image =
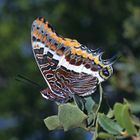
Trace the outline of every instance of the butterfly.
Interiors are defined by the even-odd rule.
[[[32,49],[38,66],[48,86],[44,89],[40,91],[43,97],[49,100],[55,101],[57,102],[64,103],[70,100],[75,95],[79,95],[77,96],[84,97],[93,94],[96,90],[98,85],[102,82],[107,80],[113,73],[113,69],[112,65],[116,60],[116,56],[113,56],[112,58],[105,60],[102,59],[103,52],[99,49],[95,49],[95,50],[87,48],[85,45],[81,44],[76,40],[62,37],[56,33],[50,24],[43,18],[39,17],[33,21],[31,32]]]

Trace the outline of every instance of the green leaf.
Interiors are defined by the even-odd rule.
[[[124,105],[122,112],[123,111],[122,113],[123,115],[122,114],[123,118],[122,117],[123,121],[124,129],[125,127],[129,135],[132,135],[136,133],[136,128],[135,128],[131,118],[130,115],[129,110],[129,106],[128,105]]]
[[[107,114],[108,119],[109,118],[112,118],[114,115],[114,111],[110,108]]]
[[[132,118],[132,120],[133,124],[139,127],[140,127],[140,119],[133,115]]]
[[[62,128],[62,124],[61,126],[59,119],[57,115],[53,115],[55,116],[51,116],[45,119],[44,120],[46,127],[50,130],[58,129]]]
[[[122,115],[123,111],[123,104],[119,103],[116,103],[114,107],[114,112],[115,118],[120,125],[120,126],[124,128],[123,118],[124,120],[123,115],[123,113]]]
[[[125,105],[118,103],[116,103],[114,107],[114,110],[115,118],[120,125],[128,131],[126,132],[130,135],[132,135],[136,133],[136,129],[134,125],[131,117],[129,112],[129,108],[128,104],[123,104]]]
[[[88,113],[89,115],[92,111],[93,113],[93,108],[95,104],[95,102],[92,98],[91,96],[87,97],[85,99],[85,109]]]
[[[98,138],[106,139],[109,138],[114,138],[114,136],[110,134],[104,132],[100,132],[98,135]]]
[[[93,100],[91,96],[87,97],[85,99],[85,110],[86,110],[88,115],[87,124],[90,125],[91,125],[96,116],[95,112],[94,111],[95,107],[97,111],[97,109],[98,107],[94,100]]]
[[[87,117],[77,106],[69,103],[65,104],[63,104],[59,106],[58,115],[60,122],[62,125],[65,131],[66,131],[72,128],[77,127],[83,126],[84,121]]]
[[[99,113],[98,112],[98,116],[97,120],[102,128],[109,133],[115,135],[117,135],[121,133],[123,129],[120,125],[107,117],[103,114]]]
[[[88,128],[93,129],[93,127],[95,123],[98,111],[99,111],[102,101],[103,92],[101,84],[99,84],[99,93],[97,97],[95,94],[90,95],[92,96],[84,97],[85,102],[84,103],[84,111],[86,111],[86,113],[88,116],[87,122]]]

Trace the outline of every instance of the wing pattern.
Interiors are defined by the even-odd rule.
[[[104,80],[103,78],[99,76],[99,71],[105,66],[101,62],[99,57],[101,54],[99,50],[92,50],[81,44],[78,41],[66,38],[61,37],[58,35],[44,18],[37,18],[33,23],[31,32],[32,46],[34,54],[36,60],[40,70],[48,86],[49,87],[41,91],[43,97],[50,100],[61,102],[65,102],[72,98],[73,94],[76,94],[80,96],[86,96],[91,94],[95,91],[98,84]]]

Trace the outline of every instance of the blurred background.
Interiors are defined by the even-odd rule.
[[[121,53],[121,57],[114,66],[114,74],[108,81],[103,84],[104,92],[112,106],[116,102],[122,102],[125,97],[131,105],[132,112],[139,116],[140,116],[140,0],[61,0],[0,0],[0,139],[3,140],[60,140],[91,140],[92,135],[80,129],[75,129],[65,133],[62,131],[56,131],[52,132],[47,129],[44,124],[43,119],[48,116],[56,114],[57,110],[55,103],[46,100],[42,98],[37,88],[29,84],[20,83],[15,80],[17,74],[21,74],[42,85],[46,84],[38,68],[32,53],[30,37],[31,25],[34,19],[39,16],[46,18],[56,31],[63,36],[75,39],[91,48],[102,48],[105,53],[104,58],[108,58],[117,53]]]

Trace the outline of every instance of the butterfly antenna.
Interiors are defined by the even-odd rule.
[[[40,89],[42,89],[42,86],[41,86],[37,83],[31,80],[24,76],[18,74],[16,78],[14,79],[18,81],[26,84],[29,83],[39,88]]]

